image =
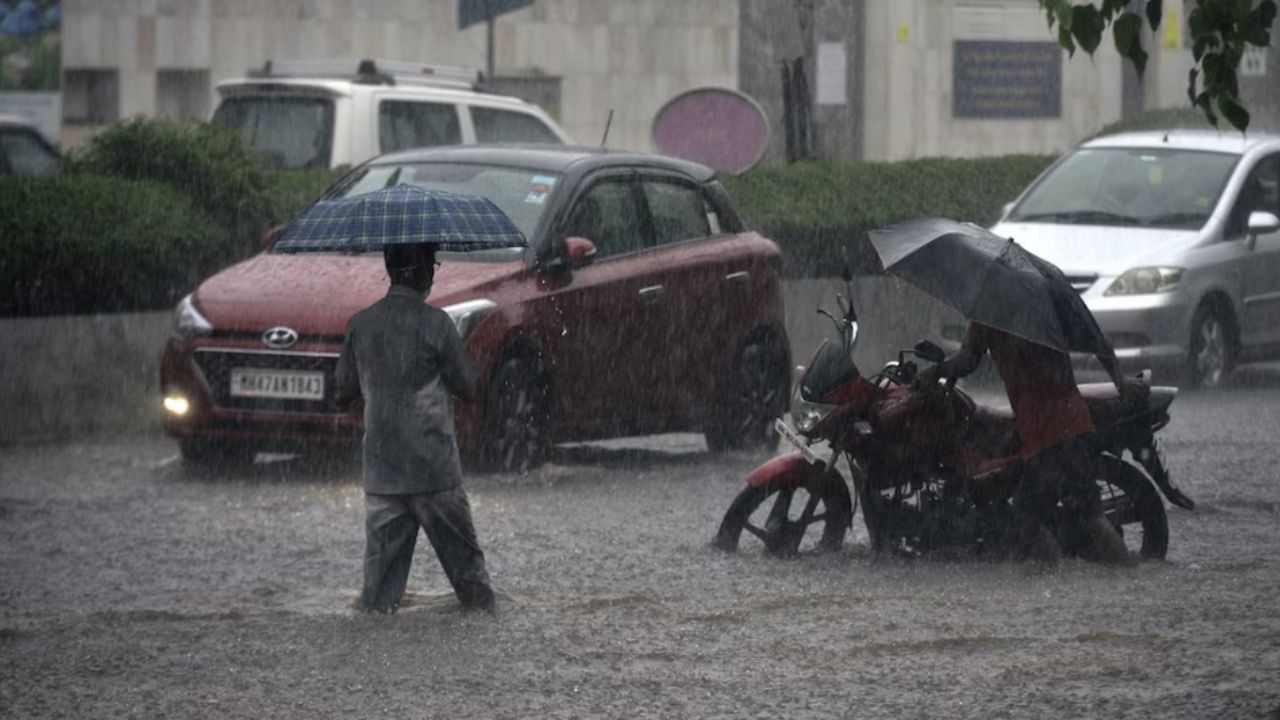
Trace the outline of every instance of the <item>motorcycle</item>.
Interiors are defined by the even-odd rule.
[[[727,510],[712,544],[724,550],[736,551],[744,532],[758,539],[770,554],[795,555],[803,545],[826,551],[839,550],[860,504],[873,551],[918,555],[946,549],[998,556],[1014,549],[1016,534],[1012,499],[1023,470],[1013,413],[1005,407],[978,403],[949,377],[924,387],[915,383],[920,361],[937,364],[946,358],[944,351],[926,340],[904,351],[869,378],[860,373],[853,360],[859,326],[851,300],[837,294],[840,316],[818,310],[835,324],[838,337],[824,341],[801,376],[789,419],[778,418],[774,428],[795,449],[765,462],[748,475],[745,486]],[[1090,438],[1103,510],[1134,552],[1144,558],[1165,558],[1168,546],[1168,526],[1164,500],[1191,511],[1195,504],[1172,484],[1154,435],[1168,423],[1176,387],[1149,387],[1149,374],[1142,374],[1150,392],[1123,399],[1112,383],[1079,385],[1098,430]],[[1050,524],[1065,554],[1089,557],[1090,552],[1073,499],[1060,501]],[[853,493],[837,465],[842,459],[849,473]]]

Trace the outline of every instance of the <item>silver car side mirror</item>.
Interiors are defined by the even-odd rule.
[[[1269,234],[1280,229],[1280,217],[1273,213],[1264,211],[1252,211],[1248,217],[1247,226],[1247,245],[1251,251],[1255,246],[1259,235]]]

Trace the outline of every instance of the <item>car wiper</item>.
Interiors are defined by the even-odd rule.
[[[1144,224],[1152,226],[1179,226],[1198,227],[1204,224],[1208,217],[1206,213],[1192,212],[1178,212],[1152,217],[1145,220]]]
[[[1039,213],[1010,217],[1009,221],[1050,222],[1072,224],[1137,225],[1141,223],[1138,219],[1130,216],[1099,210],[1083,210],[1078,211]]]

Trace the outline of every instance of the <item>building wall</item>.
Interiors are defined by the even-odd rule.
[[[481,67],[486,63],[486,27],[482,24],[458,31],[455,0],[64,0],[64,69],[118,69],[120,118],[166,112],[164,99],[156,97],[161,71],[208,71],[207,107],[214,106],[213,85],[273,58],[368,57]],[[495,75],[539,74],[562,77],[558,120],[575,139],[592,145],[601,140],[610,108],[615,111],[608,144],[619,148],[648,150],[651,119],[664,102],[684,90],[706,85],[737,87],[738,0],[538,0],[533,6],[499,17],[496,30]],[[64,144],[73,144],[94,128],[74,125],[64,129]]]

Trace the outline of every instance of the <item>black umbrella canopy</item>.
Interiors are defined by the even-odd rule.
[[[975,321],[1059,350],[1114,356],[1114,351],[1089,310],[1059,268],[1018,245],[1014,240],[1000,237],[976,225],[945,219],[932,218],[908,221],[872,231],[869,235],[886,271],[900,277]]]

